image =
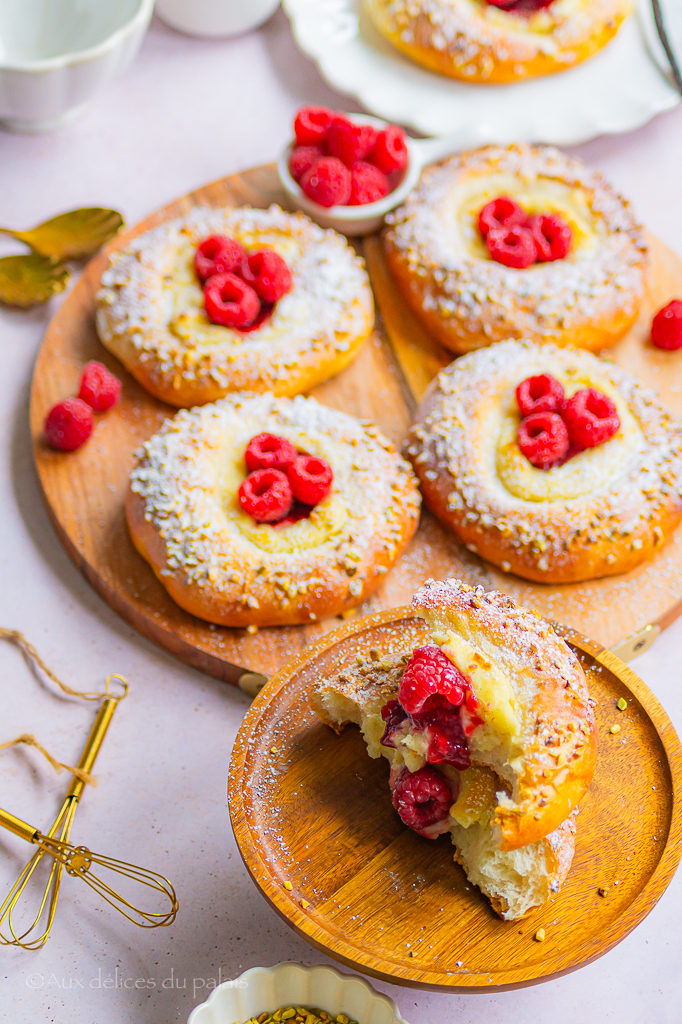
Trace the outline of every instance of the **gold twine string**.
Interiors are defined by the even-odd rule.
[[[87,772],[83,770],[58,761],[41,745],[33,735],[29,734],[23,734],[13,740],[0,744],[0,750],[6,749],[18,745],[23,744],[34,747],[44,756],[54,769],[57,774],[61,774],[62,770],[66,770],[76,776],[85,783],[97,787],[97,780]]]

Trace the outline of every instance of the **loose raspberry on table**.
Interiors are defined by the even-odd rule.
[[[536,246],[530,231],[522,225],[514,225],[510,227],[492,228],[486,236],[486,245],[491,258],[502,265],[516,269],[525,269],[536,263]]]
[[[235,241],[225,236],[213,235],[203,240],[198,247],[195,256],[195,269],[200,279],[204,281],[217,274],[237,272],[245,255],[243,247]]]
[[[293,445],[287,439],[265,432],[253,437],[249,442],[245,452],[245,463],[248,471],[253,472],[260,469],[277,469],[286,473],[296,461],[298,454]]]
[[[464,770],[470,766],[470,754],[468,742],[461,717],[461,708],[453,706],[446,697],[440,694],[434,694],[427,699],[420,712],[411,715],[413,729],[424,733],[428,741],[426,759],[429,764],[449,763],[459,770]]]
[[[395,125],[391,125],[385,129],[379,131],[373,149],[367,159],[386,174],[401,170],[408,164],[408,150],[405,133],[402,129]]]
[[[276,469],[261,469],[250,474],[241,484],[238,493],[238,499],[242,509],[257,522],[272,523],[281,519],[289,513],[293,500],[292,491],[286,474]]]
[[[260,300],[254,289],[239,277],[230,273],[221,273],[209,278],[204,288],[204,298],[206,313],[213,323],[236,329],[247,328],[256,320],[261,307]]]
[[[536,248],[536,257],[538,262],[549,262],[565,258],[571,249],[573,236],[570,226],[560,217],[554,214],[545,214],[528,217],[526,224],[532,235]]]
[[[395,737],[409,717],[407,713],[403,708],[398,700],[394,699],[387,702],[381,710],[381,714],[385,724],[385,730],[380,742],[384,746],[395,748]]]
[[[434,643],[415,649],[409,660],[400,682],[399,699],[405,711],[412,715],[419,712],[428,698],[436,693],[442,695],[454,706],[459,706],[465,701],[467,686],[465,678],[440,649]]]
[[[350,169],[358,161],[365,160],[374,147],[377,139],[377,130],[369,124],[359,124],[341,115],[337,115],[332,121],[326,136],[326,146],[330,155],[339,159]]]
[[[425,766],[412,774],[406,767],[398,776],[393,787],[392,798],[393,805],[400,816],[404,824],[420,834],[424,835],[427,828],[448,819],[450,807],[454,801],[449,784],[440,772],[430,766]]]
[[[330,492],[333,479],[333,472],[331,467],[324,459],[308,455],[300,455],[288,470],[288,477],[294,497],[305,504],[312,505],[317,505],[327,497]]]
[[[351,187],[351,174],[348,168],[336,157],[331,156],[321,158],[304,174],[300,182],[300,187],[306,196],[323,207],[328,208],[337,205],[346,205],[350,197]]]
[[[539,412],[560,412],[564,401],[564,388],[551,374],[541,374],[526,378],[517,386],[515,394],[519,409],[523,417]]]
[[[80,398],[71,398],[58,403],[51,409],[46,418],[44,428],[45,437],[49,445],[57,450],[72,451],[80,447],[91,435],[93,428],[93,413],[91,407]]]
[[[272,250],[260,250],[245,257],[241,269],[243,279],[254,289],[262,301],[274,304],[292,289],[292,275],[284,259],[276,252]]]
[[[303,176],[324,154],[321,146],[309,145],[311,146],[299,146],[294,148],[290,155],[289,162],[289,170],[295,181],[299,182]]]
[[[520,205],[507,196],[499,196],[484,206],[479,215],[478,226],[482,235],[486,237],[491,230],[512,227],[516,225],[522,225],[526,219],[526,214]]]
[[[586,388],[576,392],[564,403],[563,416],[571,442],[579,449],[593,448],[604,443],[616,434],[620,427],[620,419],[614,402],[606,395],[593,388]]]
[[[96,412],[104,412],[113,406],[119,398],[121,390],[121,381],[109,371],[102,363],[95,361],[89,361],[84,367],[81,379],[78,397],[85,402]]]
[[[358,161],[353,166],[351,173],[351,190],[348,205],[353,206],[365,205],[377,201],[387,195],[390,190],[388,179],[382,170],[370,163],[363,161]]]
[[[297,145],[306,145],[321,144],[324,140],[334,117],[334,112],[328,108],[317,106],[307,106],[299,109],[294,122],[294,129]]]
[[[653,345],[664,350],[672,351],[682,348],[682,301],[674,299],[661,309],[653,318],[651,330],[651,340]]]
[[[569,451],[569,433],[563,419],[557,412],[538,412],[524,418],[519,425],[517,433],[517,442],[522,453],[534,467],[542,469],[547,469],[564,459]]]

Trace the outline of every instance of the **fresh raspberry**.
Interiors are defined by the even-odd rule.
[[[243,247],[233,240],[225,236],[213,235],[203,240],[197,249],[195,256],[195,269],[200,279],[204,281],[217,274],[237,272],[245,253]]]
[[[286,473],[294,463],[298,456],[295,448],[287,439],[268,433],[261,433],[250,440],[244,455],[246,467],[250,473],[260,469],[277,469]]]
[[[334,112],[326,107],[308,106],[300,109],[297,114],[294,123],[294,129],[297,144],[305,146],[309,145],[320,144],[324,141],[328,130],[334,118]]]
[[[241,276],[255,291],[263,302],[272,303],[276,302],[291,290],[292,284],[292,275],[285,261],[279,254],[272,250],[260,250],[249,255],[242,261],[241,270]]]
[[[500,196],[485,205],[479,213],[478,227],[481,233],[485,238],[492,229],[509,228],[515,225],[522,225],[526,219],[526,214],[520,205],[507,196]]]
[[[378,132],[374,147],[367,159],[387,175],[395,171],[402,170],[408,163],[408,150],[404,131],[397,126],[392,125]]]
[[[295,181],[299,182],[303,176],[324,154],[322,148],[319,146],[310,145],[312,146],[299,146],[294,148],[290,155],[289,162],[289,170]]]
[[[261,469],[250,474],[241,484],[238,493],[239,502],[243,510],[257,522],[273,523],[288,515],[291,508],[293,499],[291,488],[286,474],[276,469]]]
[[[102,363],[95,361],[89,361],[84,367],[81,379],[78,397],[85,402],[96,412],[106,411],[114,405],[118,399],[121,391],[121,382]]]
[[[59,402],[51,409],[46,418],[44,428],[45,436],[48,443],[52,448],[65,451],[72,451],[80,447],[91,435],[93,428],[93,415],[91,407],[80,398],[73,398]]]
[[[408,720],[408,715],[402,707],[398,699],[388,701],[381,711],[382,718],[385,723],[385,730],[380,742],[384,746],[395,748],[395,736],[404,722]]]
[[[382,170],[370,163],[358,160],[353,166],[351,173],[351,191],[348,205],[353,206],[365,205],[377,201],[387,195],[390,190],[388,179]]]
[[[237,329],[249,327],[256,319],[260,310],[260,300],[252,287],[234,274],[228,273],[221,273],[210,278],[205,284],[204,295],[206,313],[212,322],[220,325]]]
[[[470,766],[470,754],[469,747],[460,713],[462,709],[453,706],[445,696],[436,694],[429,697],[424,704],[421,711],[411,716],[414,730],[425,733],[428,742],[426,761],[431,764],[451,764],[459,770],[464,770]]]
[[[406,767],[398,776],[393,787],[392,798],[393,805],[400,816],[404,824],[420,834],[425,835],[425,830],[434,825],[447,819],[453,799],[450,787],[441,773],[427,765],[412,774]]]
[[[526,225],[532,234],[536,249],[536,259],[540,262],[549,262],[565,258],[572,246],[572,231],[569,225],[559,216],[552,214],[535,215],[528,218]]]
[[[505,266],[517,269],[524,269],[534,264],[536,260],[536,249],[533,237],[528,229],[522,226],[515,225],[510,227],[495,228],[490,230],[486,238],[487,249],[492,259]]]
[[[672,300],[654,316],[651,329],[651,338],[652,344],[661,349],[672,351],[682,347],[682,300]]]
[[[569,449],[569,436],[567,428],[561,416],[554,412],[536,412],[521,421],[517,433],[517,442],[522,453],[534,467],[542,469],[547,469],[564,459]]]
[[[363,161],[373,149],[377,139],[377,130],[369,124],[362,124],[356,123],[341,115],[337,115],[332,122],[326,135],[326,145],[330,155],[339,159],[345,164],[347,168],[352,168],[357,161]]]
[[[431,644],[415,649],[408,662],[400,682],[399,699],[405,711],[412,715],[420,711],[428,697],[434,694],[441,694],[454,706],[460,706],[465,700],[467,685],[463,675],[436,645]]]
[[[620,419],[614,402],[606,395],[593,388],[587,388],[577,391],[564,403],[563,416],[571,441],[580,450],[595,447],[604,443],[616,434],[620,427]]]
[[[516,399],[521,415],[525,417],[540,412],[560,412],[564,401],[564,390],[561,384],[550,374],[541,374],[524,379],[516,388]]]
[[[315,456],[303,455],[298,457],[288,471],[288,477],[294,497],[305,504],[316,505],[325,499],[330,492],[333,479],[333,472],[331,466],[324,460]]]
[[[350,197],[351,185],[351,174],[347,167],[338,159],[332,156],[320,158],[303,176],[299,184],[302,190],[306,196],[323,207],[329,208],[336,205],[346,205]]]

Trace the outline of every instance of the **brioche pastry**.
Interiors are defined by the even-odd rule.
[[[373,298],[363,263],[339,234],[318,227],[302,214],[289,214],[272,205],[268,210],[198,208],[182,218],[167,222],[136,238],[112,255],[98,294],[97,330],[103,343],[150,393],[175,406],[191,406],[217,400],[234,391],[270,392],[293,397],[334,375],[350,363],[373,327]],[[277,302],[269,319],[248,333],[211,322],[206,315],[202,287],[193,265],[198,244],[211,235],[222,235],[233,239],[249,250],[273,248],[284,259],[293,278],[292,289]]]
[[[186,611],[214,623],[233,627],[300,624],[336,615],[361,603],[376,589],[418,526],[420,499],[412,469],[376,428],[300,395],[292,400],[273,396],[236,394],[213,404],[181,411],[142,447],[138,466],[133,470],[126,507],[129,527],[135,545],[175,601]],[[237,495],[247,473],[243,454],[251,438],[265,430],[289,441],[297,451],[322,458],[332,467],[334,480],[330,494],[312,509],[308,517],[278,525],[256,521],[242,509]]]
[[[632,11],[632,0],[555,0],[551,3],[532,0],[509,0],[507,11],[485,0],[366,0],[367,9],[378,31],[398,49],[416,62],[435,72],[469,82],[506,83],[558,72],[574,66],[601,50],[617,32],[622,22]]]
[[[584,674],[575,656],[546,622],[504,596],[449,579],[441,582],[429,581],[415,594],[411,608],[429,624],[433,640],[466,682],[468,697],[460,712],[468,742],[469,767],[462,769],[442,760],[427,769],[443,776],[452,790],[449,813],[420,832],[429,839],[448,831],[456,848],[455,861],[461,864],[471,881],[489,897],[496,912],[506,920],[515,920],[556,893],[568,874],[574,850],[576,809],[591,783],[596,761],[596,726]],[[418,778],[430,755],[432,735],[418,729],[419,718],[408,715],[391,735],[390,701],[404,700],[405,679],[416,654],[409,650],[377,651],[337,677],[320,681],[311,696],[311,706],[321,719],[339,733],[349,721],[360,725],[371,758],[385,757],[390,761],[394,806],[396,788],[407,772]],[[476,716],[466,724],[471,694],[475,698]]]
[[[452,157],[425,170],[418,185],[400,208],[388,215],[384,241],[387,259],[402,294],[429,331],[448,349],[460,354],[511,337],[599,350],[614,344],[635,323],[644,293],[647,249],[643,233],[626,203],[597,172],[551,147],[515,145],[507,147],[489,146]],[[499,196],[510,196],[530,214],[553,213],[569,224],[573,245],[565,258],[518,269],[504,266],[491,258],[478,227],[479,214],[486,204]]]
[[[585,352],[510,340],[467,355],[445,368],[429,387],[419,408],[407,445],[427,506],[473,551],[504,570],[538,582],[566,583],[626,572],[650,558],[661,547],[682,518],[682,425],[662,407],[656,395],[616,366]],[[594,387],[614,401],[621,424],[615,436],[598,447],[579,452],[562,465],[547,469],[535,468],[522,454],[516,438],[520,419],[514,389],[526,377],[547,372],[563,384],[567,397],[583,388]]]

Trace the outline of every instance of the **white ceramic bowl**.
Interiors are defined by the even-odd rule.
[[[97,93],[128,66],[137,52],[153,12],[154,0],[0,0],[0,128],[16,132],[39,133],[52,130],[75,116]]]
[[[279,4],[279,0],[156,0],[156,12],[160,18],[172,27],[182,32],[201,37],[218,37],[235,35],[249,31],[261,24],[271,16]]]
[[[264,1012],[272,1012],[282,1006],[318,1007],[335,1016],[342,1013],[362,1024],[406,1024],[393,1001],[375,990],[363,979],[357,976],[343,974],[331,967],[320,965],[309,967],[288,961],[271,968],[255,968],[247,971],[235,980],[226,982],[216,987],[207,1001],[195,1008],[189,1018],[188,1024],[240,1024]]]

